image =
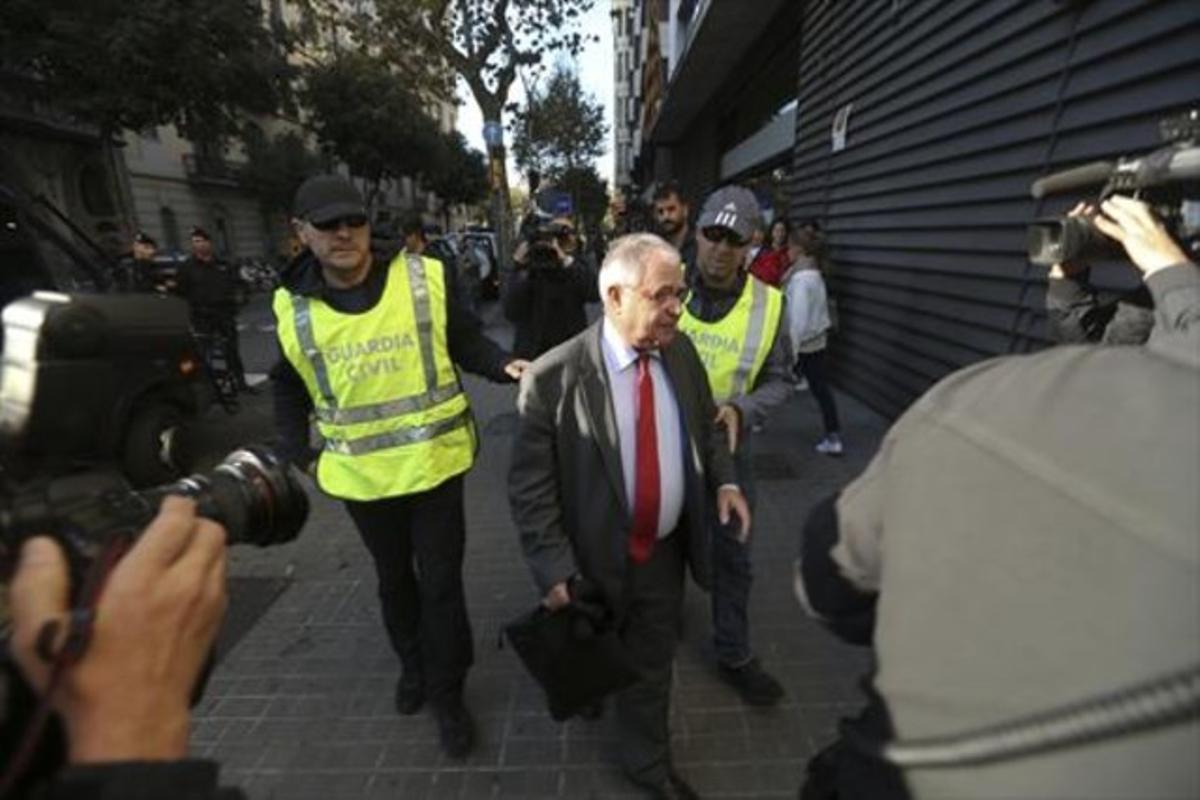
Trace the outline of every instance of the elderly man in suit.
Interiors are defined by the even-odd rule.
[[[723,523],[740,525],[739,536],[749,536],[749,507],[739,490],[702,363],[689,339],[676,333],[686,291],[678,251],[656,235],[634,234],[615,241],[599,273],[604,319],[538,359],[523,378],[518,404],[520,419],[509,477],[510,502],[524,554],[548,608],[558,609],[572,602],[572,586],[581,579],[594,586],[615,616],[620,637],[641,674],[639,682],[615,696],[623,769],[633,781],[660,798],[697,797],[670,764],[668,718],[671,665],[678,636],[685,564],[702,587],[709,584],[711,550],[707,525],[714,510]]]

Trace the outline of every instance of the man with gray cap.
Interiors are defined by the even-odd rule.
[[[705,366],[714,399],[718,406],[717,421],[724,425],[737,472],[737,480],[753,508],[754,493],[749,435],[752,425],[762,422],[770,409],[785,402],[790,390],[787,381],[792,358],[783,320],[783,295],[744,270],[752,232],[760,225],[761,213],[757,200],[748,189],[738,186],[720,187],[707,198],[698,220],[696,277],[678,327],[691,338]],[[748,705],[775,705],[783,696],[782,686],[760,666],[749,645],[748,603],[752,580],[750,540],[731,526],[717,526],[714,521],[712,606],[715,649],[719,676],[737,690]]]
[[[273,371],[276,425],[285,456],[308,471],[322,491],[343,501],[375,563],[383,616],[389,639],[403,666],[394,701],[399,714],[414,714],[430,699],[444,751],[452,757],[464,757],[473,743],[473,726],[462,700],[463,684],[474,653],[461,576],[465,539],[463,476],[473,463],[479,437],[455,365],[500,383],[517,379],[528,363],[510,357],[482,334],[480,321],[456,302],[452,272],[435,259],[402,252],[389,265],[372,257],[367,211],[358,190],[341,175],[322,175],[308,179],[297,191],[292,225],[304,249],[284,270],[273,301],[282,356]],[[324,446],[318,451],[309,447],[309,415],[314,416]]]

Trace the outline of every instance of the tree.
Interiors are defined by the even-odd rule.
[[[289,213],[297,189],[306,178],[321,171],[323,166],[321,158],[309,148],[303,135],[294,131],[289,131],[269,139],[258,129],[254,127],[244,138],[247,161],[239,176],[241,183],[256,194],[264,210],[270,213]]]
[[[423,103],[395,74],[384,60],[364,50],[338,54],[329,61],[305,67],[303,74],[302,102],[311,112],[311,124],[322,144],[347,165],[351,173],[368,182],[368,206],[373,208],[384,182],[404,176],[419,177],[426,174],[436,160],[440,134],[436,122],[425,112]]]
[[[475,204],[486,198],[488,190],[488,173],[484,154],[470,148],[461,133],[454,131],[442,137],[439,145],[436,165],[424,184],[441,198],[444,227],[449,227],[448,207],[454,203]]]
[[[524,171],[535,170],[552,181],[557,181],[568,171],[580,171],[604,153],[608,130],[603,118],[603,106],[583,91],[577,74],[569,67],[558,65],[544,90],[532,89],[524,107],[515,114],[513,144],[513,153],[519,167]]]
[[[287,96],[288,72],[283,54],[263,22],[260,3],[249,0],[5,0],[0,5],[0,67],[29,77],[28,91],[37,99],[99,128],[107,139],[123,129],[139,130],[171,123],[185,136],[197,141],[218,141],[239,131],[246,113],[273,113]]]
[[[578,55],[588,37],[578,31],[579,18],[591,8],[596,0],[375,0],[375,18],[369,22],[369,29],[393,60],[399,62],[413,58],[426,59],[430,65],[449,68],[467,83],[485,121],[502,130],[503,112],[508,109],[510,91],[521,67],[537,68],[545,54],[557,51]],[[494,191],[499,217],[496,221],[502,248],[507,255],[511,212],[509,204],[504,149],[492,147]]]
[[[560,174],[555,181],[557,188],[570,194],[577,219],[590,240],[594,242],[599,240],[602,223],[608,207],[608,191],[607,182],[600,177],[594,166],[588,164],[583,166],[569,167]]]

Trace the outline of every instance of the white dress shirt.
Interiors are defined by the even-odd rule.
[[[659,462],[660,495],[658,537],[663,538],[676,530],[685,502],[683,424],[673,387],[662,363],[659,351],[650,351],[649,367],[654,386],[655,416]],[[618,429],[619,446],[627,499],[631,506],[635,499],[637,424],[637,361],[639,353],[622,339],[606,317],[602,324],[602,348]]]

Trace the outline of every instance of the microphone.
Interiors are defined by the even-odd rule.
[[[1112,162],[1098,161],[1049,175],[1035,181],[1031,187],[1031,193],[1034,199],[1040,199],[1047,195],[1060,193],[1083,187],[1102,183],[1108,180],[1114,169]]]

